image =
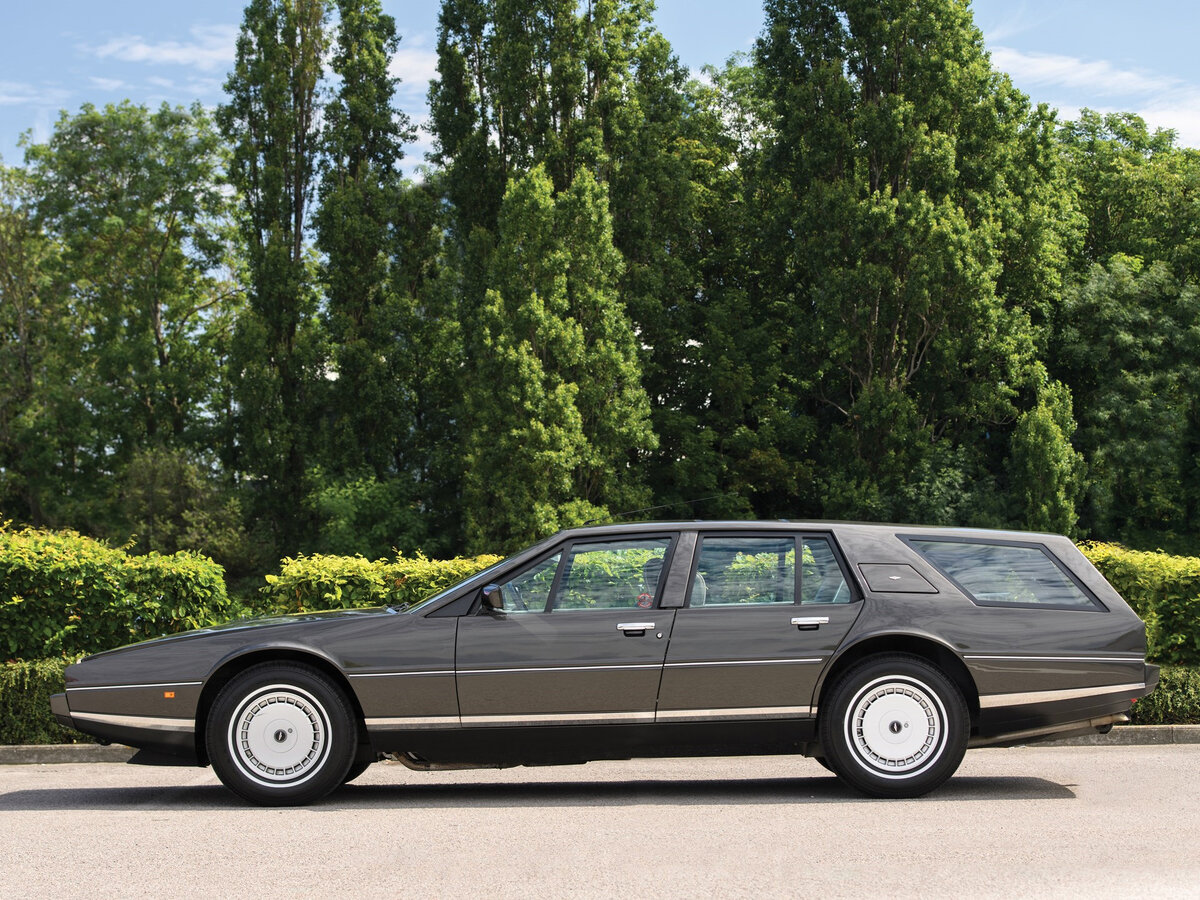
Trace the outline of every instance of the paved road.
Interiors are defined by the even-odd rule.
[[[813,761],[789,758],[646,761],[537,769],[416,774],[396,764],[374,765],[360,780],[314,807],[290,810],[248,808],[220,786],[210,770],[79,764],[0,767],[0,897],[131,896],[390,897],[778,897],[1151,896],[1200,897],[1200,744],[1156,747],[1053,747],[971,751],[958,775],[933,796],[918,801],[873,801],[853,796]]]

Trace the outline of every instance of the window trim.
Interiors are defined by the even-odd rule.
[[[583,612],[592,612],[598,610],[588,609],[564,610],[557,606],[561,584],[566,572],[567,562],[577,547],[593,544],[631,543],[666,539],[667,543],[663,558],[663,565],[652,603],[647,609],[657,609],[661,601],[666,580],[666,575],[670,570],[675,549],[678,544],[679,532],[655,532],[655,533],[620,536],[588,537],[569,541],[558,547],[562,554],[543,612],[545,614]],[[635,606],[603,608],[607,611],[615,611],[638,612],[641,608]]]
[[[832,532],[804,531],[797,532],[725,530],[696,531],[696,540],[685,589],[683,609],[711,610],[716,611],[744,608],[762,609],[795,607],[824,608],[831,606],[849,606],[862,600],[862,594],[854,580],[849,576],[844,556]],[[781,539],[786,537],[792,540],[797,562],[794,573],[794,598],[792,603],[730,604],[696,607],[691,606],[692,593],[702,554],[704,541],[709,538]],[[802,602],[802,565],[803,541],[809,538],[826,541],[851,598],[847,603],[830,603]]]
[[[908,534],[896,534],[898,538],[925,564],[944,577],[965,597],[976,606],[992,608],[1057,610],[1106,613],[1111,611],[1081,579],[1042,542],[960,536]],[[962,544],[971,544],[1037,550],[1053,564],[1081,593],[1092,605],[1053,603],[1034,603],[981,600],[952,575],[928,557],[916,546],[916,542]]]

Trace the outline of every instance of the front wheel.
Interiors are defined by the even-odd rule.
[[[267,663],[250,668],[233,679],[218,695],[207,724],[206,740],[209,757],[216,774],[227,787],[249,801],[266,806],[301,805],[315,801],[342,784],[356,756],[357,732],[355,716],[341,690],[322,673],[306,665],[291,663]]]
[[[906,798],[921,796],[941,785],[957,770],[965,752],[970,727],[968,711],[960,690],[943,672],[920,657],[899,654],[870,657],[852,668],[837,682],[821,712],[820,735],[829,765],[841,779],[871,797]]]

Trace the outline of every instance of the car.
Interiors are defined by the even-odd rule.
[[[631,522],[563,531],[415,605],[309,613],[248,620],[155,639],[87,657],[66,669],[66,690],[50,701],[58,721],[102,740],[141,748],[131,762],[211,765],[226,787],[263,806],[313,803],[388,756],[416,769],[550,765],[642,757],[790,754],[814,757],[854,789],[873,797],[916,797],[937,788],[957,770],[968,746],[1001,746],[1112,729],[1158,681],[1158,667],[1147,663],[1144,623],[1067,537],[1027,532],[826,522]]]

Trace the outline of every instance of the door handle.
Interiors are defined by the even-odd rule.
[[[819,617],[792,617],[791,624],[797,626],[799,630],[816,630],[822,625],[828,624],[829,618],[825,616]]]
[[[628,635],[644,634],[647,631],[655,628],[655,623],[651,622],[637,622],[633,623],[620,623],[616,625],[616,629]]]

